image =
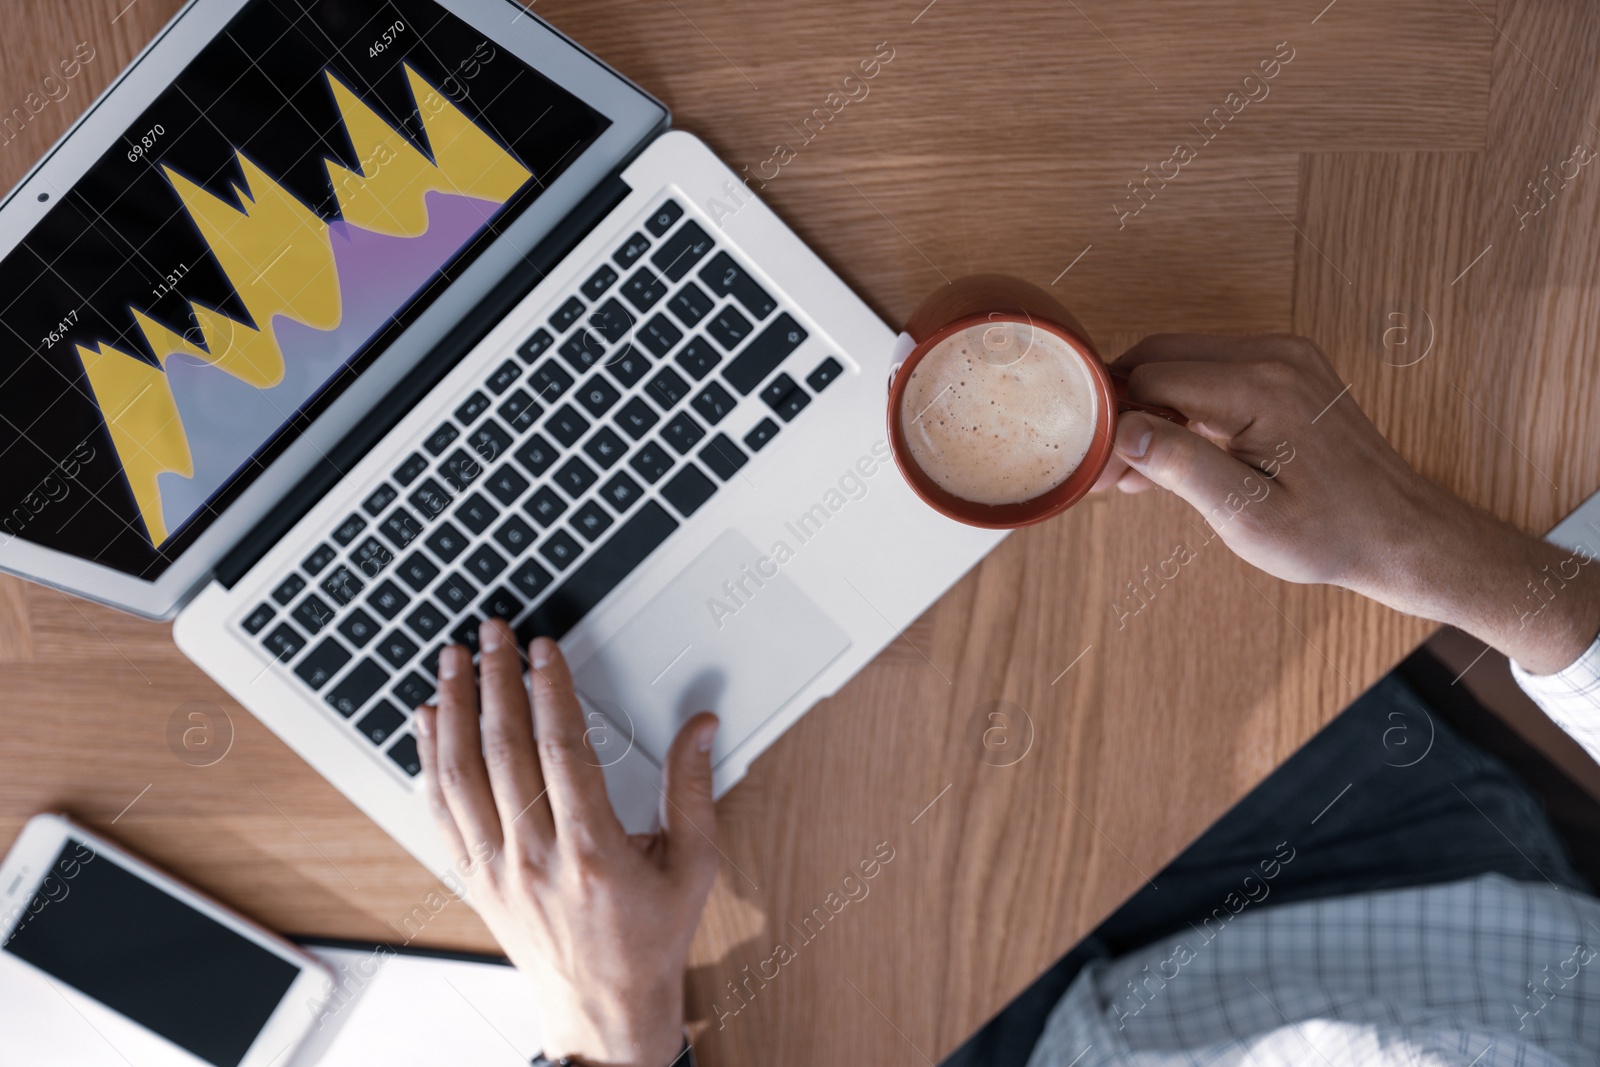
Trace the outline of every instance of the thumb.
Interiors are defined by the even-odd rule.
[[[1228,495],[1247,489],[1246,479],[1255,474],[1255,470],[1190,430],[1165,419],[1129,411],[1119,418],[1115,440],[1115,451],[1121,459],[1156,485],[1169,490],[1207,516],[1222,505]]]
[[[700,712],[683,725],[673,742],[666,758],[661,823],[665,830],[672,864],[693,867],[705,864],[714,870],[716,854],[711,747],[718,725],[717,717],[709,712]]]

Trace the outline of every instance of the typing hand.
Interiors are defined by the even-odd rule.
[[[532,708],[514,638],[505,623],[493,619],[481,627],[480,688],[465,648],[451,645],[440,656],[438,705],[417,712],[416,729],[428,796],[442,835],[465,878],[469,898],[511,959],[535,984],[546,1057],[570,1056],[589,1066],[666,1067],[682,1050],[684,975],[690,943],[718,867],[709,751],[717,720],[706,712],[691,718],[674,741],[666,765],[660,832],[627,836],[610,805],[566,663],[555,643],[541,637],[530,645]]]
[[[1293,336],[1156,335],[1141,341],[1115,362],[1129,372],[1132,398],[1177,409],[1191,419],[1189,428],[1134,412],[1122,415],[1117,425],[1116,456],[1096,485],[1136,492],[1159,485],[1196,507],[1225,544],[1246,561],[1288,582],[1338,584],[1408,613],[1455,625],[1494,645],[1535,673],[1551,673],[1574,661],[1600,631],[1600,565],[1531,537],[1470,505],[1414,471],[1377,432],[1315,343]]]

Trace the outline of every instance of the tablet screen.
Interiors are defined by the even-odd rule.
[[[608,119],[428,0],[252,0],[182,71],[0,264],[0,528],[13,535],[149,580],[155,579],[478,254],[607,128]]]

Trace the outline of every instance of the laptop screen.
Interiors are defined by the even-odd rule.
[[[609,120],[429,0],[252,0],[191,62],[0,264],[0,528],[12,535],[149,580],[158,576],[475,257],[606,129]]]

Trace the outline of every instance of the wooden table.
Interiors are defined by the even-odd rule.
[[[1543,530],[1600,485],[1600,428],[1595,402],[1600,276],[1600,170],[1590,166],[1530,200],[1530,186],[1600,139],[1599,8],[1553,0],[1319,0],[1120,4],[1109,0],[768,4],[714,0],[544,0],[536,10],[656,94],[736,167],[761,163],[783,142],[798,150],[764,195],[890,322],[948,276],[1000,268],[1055,288],[1111,354],[1152,330],[1299,331],[1324,345],[1360,403],[1408,459],[1444,484],[1530,529]],[[1427,634],[1430,628],[1331,589],[1285,586],[1239,563],[1173,498],[1100,499],[1008,541],[839,694],[814,710],[720,804],[724,866],[695,946],[690,1003],[705,1064],[923,1064],[948,1052]],[[0,581],[1,839],[38,809],[65,808],[277,929],[354,938],[387,937],[434,884],[414,862],[175,651],[167,631],[35,586]],[[0,181],[13,182],[179,5],[173,0],[30,0],[6,5],[0,102],[20,101],[79,40],[97,49],[66,100],[49,106],[0,155]],[[168,746],[169,723],[198,709],[231,728],[231,749],[210,767],[185,764]],[[894,53],[869,88],[804,145],[796,129],[882,41]],[[420,941],[484,950],[493,942],[464,906],[434,916]],[[1133,199],[1128,183],[1166,172],[1177,142],[1199,147],[1175,177]],[[1289,52],[1261,98],[1238,107],[1251,68]],[[881,845],[894,856],[848,901],[846,876]],[[1132,595],[1184,543],[1198,558]],[[997,701],[1011,732],[984,736]],[[764,963],[781,941],[794,953],[781,967]]]

